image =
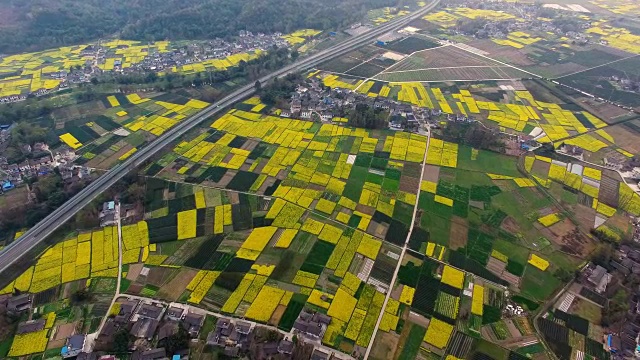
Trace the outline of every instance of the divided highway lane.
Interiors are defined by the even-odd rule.
[[[219,114],[227,107],[248,97],[255,92],[253,83],[244,86],[197,114],[181,122],[154,141],[134,154],[124,162],[115,166],[70,199],[11,244],[4,248],[0,253],[0,274],[7,269],[25,254],[72,217],[81,209],[86,206],[100,194],[163,148],[208,118]],[[310,69],[323,62],[348,52],[371,41],[382,34],[399,28],[420,17],[437,6],[440,0],[433,0],[430,4],[407,16],[395,19],[357,36],[348,39],[332,47],[298,61],[259,79],[260,83],[265,83],[277,77],[285,76],[289,74]]]

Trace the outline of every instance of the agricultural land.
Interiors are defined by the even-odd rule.
[[[513,2],[445,0],[422,18],[305,71],[255,85],[255,94],[225,108],[164,148],[101,195],[0,277],[0,359],[65,359],[68,351],[114,354],[122,359],[153,354],[204,359],[232,358],[285,359],[603,360],[632,357],[639,345],[640,226],[640,146],[640,6],[630,0]],[[45,213],[68,199],[94,177],[118,166],[171,129],[243,84],[251,84],[265,72],[427,6],[419,1],[399,8],[386,3],[365,12],[359,22],[327,35],[311,29],[269,35],[242,32],[236,42],[116,40],[3,57],[0,67],[0,95],[26,97],[18,114],[26,119],[9,134],[24,143],[9,143],[3,150],[14,162],[1,170],[8,187],[0,197],[1,243],[9,247]],[[69,74],[87,73],[72,94],[59,90],[64,81],[51,76],[71,67]],[[35,176],[24,176],[20,165],[51,152],[52,163],[34,168]],[[243,50],[209,57],[218,47],[242,44]],[[186,82],[160,88],[157,81],[176,77]],[[33,111],[32,104],[46,104],[47,111]],[[13,204],[31,198],[30,209]],[[140,82],[136,70],[154,79]],[[163,61],[176,56],[180,61],[165,65]],[[34,100],[29,93],[46,95]]]

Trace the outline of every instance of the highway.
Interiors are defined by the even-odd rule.
[[[56,230],[99,195],[162,149],[210,117],[220,114],[226,108],[252,95],[255,91],[253,83],[244,86],[231,93],[216,103],[209,106],[193,116],[182,121],[155,140],[134,154],[128,159],[105,173],[74,196],[29,230],[18,239],[4,248],[0,254],[0,274],[7,269],[49,235]],[[413,20],[422,16],[437,6],[440,0],[432,0],[429,4],[409,15],[391,20],[364,33],[347,39],[330,48],[301,59],[258,80],[263,84],[275,78],[310,69],[323,62],[346,53],[370,42],[382,34],[401,28]]]

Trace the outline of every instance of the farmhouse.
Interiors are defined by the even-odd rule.
[[[159,321],[155,319],[145,318],[140,318],[134,322],[133,326],[131,329],[130,334],[135,337],[140,338],[144,338],[148,340],[153,339],[154,335],[159,324]]]
[[[181,320],[185,310],[183,308],[170,306],[168,309],[165,316],[169,319],[172,320],[177,321]]]
[[[31,294],[21,294],[13,297],[9,299],[7,306],[7,310],[14,313],[19,312],[25,311],[31,308]]]
[[[44,329],[45,328],[46,320],[44,319],[39,319],[37,320],[32,320],[20,323],[16,332],[18,334],[25,334],[40,331]]]
[[[186,327],[191,337],[197,337],[204,322],[205,316],[201,314],[193,313],[188,313],[183,320]]]
[[[86,337],[85,335],[78,334],[72,336],[67,340],[67,344],[61,348],[61,356],[64,358],[69,358],[78,356],[82,351],[84,347],[85,343]]]

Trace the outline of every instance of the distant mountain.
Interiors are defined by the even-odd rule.
[[[289,32],[302,28],[324,29],[347,24],[363,17],[369,9],[396,5],[396,0],[109,0],[3,0],[0,9],[0,54],[39,50],[54,47],[82,43],[102,37],[117,36],[121,38],[137,40],[155,40],[198,39],[233,36],[240,30],[267,32]]]

